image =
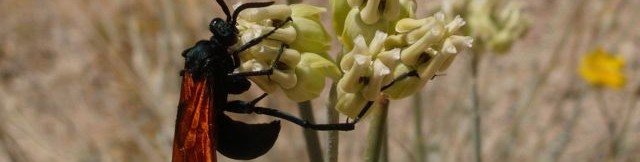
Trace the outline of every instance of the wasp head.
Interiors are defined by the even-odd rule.
[[[232,14],[224,1],[225,0],[216,0],[227,17],[226,21],[220,18],[214,18],[211,22],[209,26],[209,30],[214,34],[213,38],[221,44],[225,46],[231,46],[238,41],[238,29],[235,27],[239,13],[244,10],[250,8],[256,8],[265,7],[273,4],[275,2],[258,2],[241,4],[241,5],[237,7]]]
[[[214,18],[209,25],[209,29],[212,34],[213,34],[213,38],[219,43],[224,46],[230,46],[234,44],[238,41],[238,31],[235,25],[220,18]]]

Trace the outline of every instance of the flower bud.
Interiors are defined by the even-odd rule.
[[[370,56],[369,50],[367,46],[363,36],[358,36],[354,41],[354,45],[355,45],[351,51],[344,55],[340,63],[340,66],[344,73],[345,72],[349,71],[353,65],[355,61],[354,58],[355,55],[363,55]]]
[[[326,31],[321,23],[320,18],[320,14],[327,11],[326,9],[309,5],[299,4],[291,5],[292,11],[292,20],[293,18],[292,26],[296,28],[297,33],[296,40],[290,43],[290,47],[295,49],[301,52],[307,52],[319,54],[324,57],[329,58],[327,52],[330,48],[330,37]]]
[[[288,97],[294,101],[299,102],[306,101],[315,98],[319,96],[323,89],[325,84],[324,79],[327,77],[337,80],[340,76],[340,72],[334,63],[319,55],[311,53],[302,53],[300,62],[295,70],[295,73],[297,77],[297,83],[294,87],[287,89],[282,89]]]
[[[276,58],[280,51],[281,45],[266,45],[272,42],[278,43],[278,41],[269,40],[265,40],[264,42],[251,48],[250,47],[250,52],[254,58],[262,62],[266,62],[271,64]],[[296,50],[287,48],[282,50],[283,51],[280,57],[279,62],[289,67],[295,67],[299,63],[300,59],[300,53]]]
[[[354,55],[354,63],[350,70],[345,73],[338,83],[339,88],[348,93],[356,93],[364,86],[363,81],[369,80],[368,76],[370,72],[371,56],[359,55]]]
[[[293,70],[289,70],[285,71],[274,69],[273,72],[273,74],[269,76],[269,78],[279,84],[282,88],[286,89],[291,88],[295,86],[297,82],[297,78]]]
[[[330,38],[324,29],[324,27],[318,22],[307,19],[293,17],[294,22],[293,25],[298,31],[298,36],[296,36],[296,40],[289,44],[291,48],[297,49],[301,52],[309,52],[324,55],[322,56],[328,57],[327,51],[330,49]]]
[[[456,50],[446,50],[445,54],[446,53],[448,53],[448,55],[438,70],[438,72],[442,72],[446,70],[450,66],[458,52],[459,52],[458,49],[471,48],[473,42],[473,38],[466,36],[461,36],[453,35],[446,39],[442,48],[447,49],[453,48]]]
[[[373,75],[370,76],[368,82],[365,86],[362,91],[363,96],[366,100],[373,101],[380,95],[381,88],[382,88],[385,77],[391,73],[390,69],[386,66],[379,60],[375,60],[373,63]]]
[[[342,32],[344,28],[345,19],[349,12],[350,12],[351,8],[348,3],[349,0],[331,0],[332,4],[332,21],[333,27],[336,33],[337,36],[342,35]]]
[[[259,22],[265,20],[271,19],[284,20],[291,15],[291,10],[289,6],[281,4],[277,5],[271,5],[266,7],[256,8],[249,8],[242,11],[238,16],[239,19],[241,19],[252,22]]]
[[[368,47],[369,49],[369,54],[376,54],[382,51],[385,40],[388,35],[387,33],[379,31],[376,31],[376,32]]]
[[[361,35],[364,37],[365,41],[370,41],[375,35],[376,31],[383,31],[385,32],[389,30],[388,25],[382,22],[377,23],[373,24],[368,24],[364,22],[360,17],[360,10],[357,8],[352,8],[348,15],[346,16],[344,25],[344,29],[340,38],[343,44],[345,49],[349,49],[353,48],[354,39]]]
[[[421,78],[422,79],[426,79],[428,80],[432,78],[440,68],[446,60],[450,54],[440,52],[436,52],[432,59],[426,64],[421,64],[417,69],[418,73]]]
[[[384,11],[382,11],[383,18],[387,20],[395,20],[397,21],[401,13],[401,9],[400,2],[397,0],[385,0],[383,1],[387,4],[384,4]]]
[[[378,22],[381,13],[377,12],[379,11],[380,0],[367,0],[367,1],[366,5],[362,9],[360,13],[360,16],[363,22],[367,24],[373,24],[377,22]]]
[[[364,99],[361,93],[347,93],[338,88],[337,92],[338,96],[338,100],[336,104],[336,110],[350,118],[356,118],[360,112],[364,107],[368,101]]]
[[[266,76],[253,76],[248,78],[255,83],[263,90],[267,93],[274,93],[277,89],[277,83],[273,82]],[[246,61],[239,67],[239,71],[242,72],[255,71],[259,71],[265,69],[265,67],[269,67],[267,65],[258,61],[254,59],[253,59]]]
[[[267,38],[281,41],[287,44],[291,44],[294,40],[296,40],[298,34],[296,30],[293,26],[289,25],[285,25],[277,30],[271,35]],[[268,28],[264,28],[266,29],[261,32],[262,33],[261,35],[265,34],[271,31],[271,30],[275,29],[274,27],[270,27]]]
[[[401,62],[399,62],[401,50],[400,48],[395,48],[393,49],[379,53],[376,57],[379,60],[385,65],[388,67],[393,68],[394,68]],[[391,70],[393,70],[392,68]]]
[[[428,18],[420,19],[404,18],[398,21],[395,27],[395,31],[401,33],[406,33],[410,31],[414,30],[427,24],[433,23],[434,20],[435,22],[435,18],[431,17]]]
[[[408,47],[401,52],[401,62],[409,66],[414,66],[420,63],[425,63],[420,61],[425,61],[424,59],[420,59],[426,57],[422,55],[424,55],[424,51],[430,46],[431,46],[436,43],[441,39],[444,34],[445,33],[441,30],[435,29],[437,30],[432,30],[428,31],[425,35],[413,44]]]

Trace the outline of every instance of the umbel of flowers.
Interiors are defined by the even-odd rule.
[[[292,21],[285,25],[259,44],[249,49],[241,55],[242,65],[238,70],[243,71],[256,71],[268,69],[274,67],[273,75],[248,77],[267,93],[273,93],[280,89],[291,99],[297,102],[309,100],[318,97],[324,87],[324,78],[329,77],[336,80],[340,77],[340,72],[337,67],[329,58],[327,52],[330,40],[329,36],[320,22],[320,13],[325,12],[324,8],[301,4],[294,5],[273,5],[262,8],[248,9],[240,13],[237,26],[241,36],[241,44],[272,31],[277,24],[282,23],[290,17]],[[275,59],[282,50],[280,58],[276,63]]]
[[[486,50],[494,52],[498,54],[505,53],[509,50],[513,43],[518,39],[524,36],[528,29],[529,25],[528,21],[522,13],[522,5],[516,1],[510,1],[504,4],[502,0],[447,0],[443,2],[443,9],[446,15],[461,15],[465,17],[469,24],[464,28],[465,33],[476,39],[476,51],[482,50]]]
[[[337,111],[355,119],[367,102],[374,101],[383,93],[394,99],[406,97],[415,93],[438,73],[446,70],[460,51],[471,46],[473,41],[471,37],[455,35],[466,22],[459,16],[447,19],[443,13],[437,13],[430,17],[417,19],[413,17],[415,9],[415,2],[411,0],[370,0],[366,1],[358,0],[335,0],[333,5],[334,9],[334,22],[343,22],[335,26],[343,44],[346,50],[340,62],[340,69],[345,74],[338,82],[338,96]],[[346,17],[339,17],[340,13],[345,13],[349,10]],[[382,91],[384,87],[395,81],[395,83]],[[408,77],[396,80],[402,76]]]

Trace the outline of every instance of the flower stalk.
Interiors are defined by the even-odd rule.
[[[478,76],[480,57],[478,54],[471,54],[471,63],[470,68],[471,76],[471,86],[470,95],[471,107],[470,107],[472,114],[472,124],[473,128],[472,132],[474,151],[474,161],[478,162],[482,162],[482,148],[481,119],[479,99],[478,86]]]
[[[303,129],[303,134],[305,138],[308,153],[309,161],[312,162],[321,162],[325,161],[323,159],[321,146],[319,140],[318,132],[310,129]],[[298,105],[301,117],[307,121],[312,122],[310,123],[315,123],[315,120],[313,114],[312,106],[310,101],[299,102]]]
[[[328,133],[327,146],[327,161],[330,162],[336,162],[338,161],[339,149],[339,131],[329,131]],[[330,123],[338,123],[339,121],[339,115],[340,115],[338,111],[334,109],[336,105],[337,100],[337,96],[336,83],[332,84],[332,85],[330,89],[329,98],[329,103],[327,106],[327,116],[328,120],[326,120]]]
[[[382,147],[386,137],[385,133],[387,130],[386,126],[388,113],[389,101],[388,97],[384,96],[378,97],[375,106],[372,110],[371,117],[371,121],[369,129],[368,137],[367,141],[368,145],[365,151],[365,162],[379,162],[382,152]]]
[[[416,159],[419,162],[425,162],[426,160],[424,154],[425,156],[424,140],[422,134],[422,92],[417,92],[413,97],[413,104],[414,124],[415,122],[414,127],[415,131],[414,132],[415,140],[414,144],[415,144],[414,148]]]

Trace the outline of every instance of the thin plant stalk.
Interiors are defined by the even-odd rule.
[[[339,117],[340,113],[335,109],[337,102],[337,82],[333,82],[333,83],[330,89],[329,99],[329,103],[327,109],[327,117],[329,123],[339,123]],[[329,131],[327,140],[328,144],[327,153],[327,158],[328,162],[337,162],[339,153],[339,131]],[[336,62],[339,63],[344,55],[348,49],[341,47],[342,50],[335,55],[337,55]]]
[[[373,109],[371,113],[371,119],[368,136],[368,145],[365,151],[365,162],[379,162],[383,143],[385,136],[384,134],[385,130],[385,124],[387,119],[388,113],[389,99],[385,96],[380,96]]]
[[[413,102],[414,108],[413,106],[415,132],[414,134],[415,136],[415,147],[414,145],[416,160],[419,162],[424,162],[426,161],[425,157],[424,140],[422,137],[422,92],[417,92],[413,97]]]
[[[623,145],[626,137],[627,137],[627,132],[629,129],[629,125],[631,121],[632,117],[631,116],[635,113],[637,100],[640,96],[640,88],[637,92],[630,97],[631,101],[631,102],[624,112],[623,115],[621,123],[617,130],[614,138],[617,139],[613,141],[614,143],[614,148],[616,148],[618,152],[622,153],[626,153],[626,151],[622,150]]]
[[[470,93],[471,103],[470,108],[472,115],[472,133],[474,149],[474,162],[482,162],[482,154],[481,150],[482,148],[481,125],[481,118],[479,105],[478,82],[478,75],[479,67],[478,67],[480,60],[480,52],[476,52],[471,54],[471,64],[470,68],[471,72],[471,88]]]
[[[382,144],[381,149],[379,162],[387,162],[389,161],[388,142],[388,124],[389,123],[385,122],[383,128],[383,133]]]
[[[329,131],[328,134],[327,155],[327,161],[330,162],[336,162],[338,161],[339,149],[339,131]],[[336,84],[334,83],[331,87],[329,97],[329,103],[327,106],[327,116],[328,120],[326,120],[330,123],[338,123],[339,121],[339,114],[337,110],[335,110],[335,108],[337,101],[337,95]]]
[[[574,134],[574,129],[581,114],[582,110],[582,104],[583,96],[580,89],[576,92],[568,92],[563,96],[561,100],[564,101],[571,97],[575,98],[575,104],[572,111],[570,118],[564,123],[563,128],[563,132],[554,139],[553,142],[549,145],[548,154],[545,158],[547,158],[543,161],[556,162],[565,151],[566,151],[567,147],[572,140],[573,132]],[[561,104],[563,103],[558,103]]]
[[[321,148],[317,131],[315,131],[311,129],[304,129],[303,132],[305,139],[306,142],[309,159],[310,162],[323,162],[323,158],[321,150]],[[301,117],[306,120],[312,123],[315,123],[314,114],[313,116],[312,106],[310,101],[299,102],[298,105]]]
[[[614,119],[609,112],[607,104],[602,93],[603,93],[603,89],[602,88],[598,88],[596,93],[598,100],[599,105],[595,107],[597,107],[604,120],[606,128],[608,133],[608,137],[607,140],[609,144],[609,148],[606,157],[610,159],[607,160],[616,161],[618,152],[617,153],[616,145],[616,141],[619,139],[616,139],[616,131],[615,129],[616,123]]]

